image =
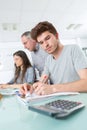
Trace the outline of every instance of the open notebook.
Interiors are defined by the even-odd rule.
[[[18,96],[20,95],[17,96],[20,101],[28,105],[30,103],[37,103],[41,101],[47,100],[51,98],[53,98],[57,96],[71,95],[76,95],[80,93],[76,92],[59,92],[61,93],[57,93],[46,95],[39,95],[41,96],[36,95],[33,93],[32,95],[28,93],[28,95],[24,97]]]

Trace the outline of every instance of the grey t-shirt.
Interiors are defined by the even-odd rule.
[[[33,65],[39,72],[39,75],[40,77],[44,69],[45,61],[48,55],[40,46],[38,43],[36,49],[38,50],[31,52],[31,54]]]
[[[46,74],[50,76],[50,81],[52,84],[63,83],[72,82],[80,79],[79,74],[78,76],[78,72],[80,69],[87,68],[87,63],[86,58],[81,50],[79,46],[75,45],[68,45],[64,46],[64,47],[61,53],[61,54],[58,59],[55,60],[52,55],[49,55],[47,58],[46,63],[45,65],[43,74]]]

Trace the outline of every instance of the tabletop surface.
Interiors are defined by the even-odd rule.
[[[18,129],[25,130],[58,130],[86,130],[87,128],[87,94],[86,93],[82,94],[69,96],[60,96],[56,98],[59,99],[65,99],[77,101],[83,102],[85,104],[85,108],[78,112],[71,115],[66,118],[58,119],[54,119],[50,117],[28,110],[28,107],[23,104],[20,102],[19,101],[16,96],[4,96],[0,101],[0,130],[20,130]]]

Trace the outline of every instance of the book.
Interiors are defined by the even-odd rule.
[[[32,95],[28,93],[28,95],[24,97],[22,97],[19,95],[17,96],[19,100],[25,104],[29,105],[29,103],[37,103],[41,101],[47,100],[58,96],[72,95],[76,95],[80,93],[77,92],[57,92],[59,93],[55,93],[46,95],[37,95],[33,93]]]

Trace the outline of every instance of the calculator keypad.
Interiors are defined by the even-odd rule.
[[[78,106],[82,104],[79,102],[70,101],[66,100],[56,100],[58,101],[54,101],[47,104],[45,105],[48,107],[59,109],[64,110],[68,110],[73,109],[73,108]]]

